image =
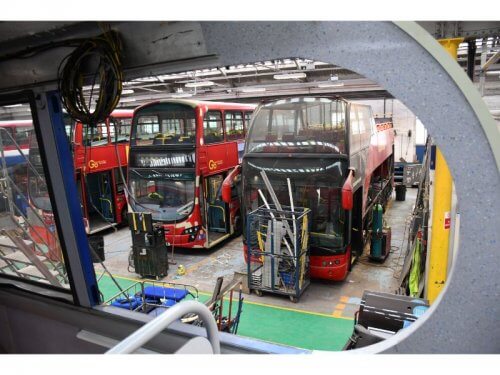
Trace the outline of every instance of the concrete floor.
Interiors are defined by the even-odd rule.
[[[261,298],[254,294],[245,296],[245,300],[268,305],[342,318],[352,318],[359,305],[360,299],[365,290],[388,292],[394,292],[398,286],[398,279],[404,258],[401,251],[406,228],[407,218],[411,212],[416,198],[417,189],[408,188],[406,195],[406,200],[401,202],[393,200],[389,203],[385,218],[388,226],[392,227],[392,251],[385,263],[372,263],[365,253],[357,262],[344,282],[335,282],[313,281],[297,303],[293,303],[287,298],[283,296],[264,294]],[[223,276],[226,283],[232,279],[235,272],[246,273],[246,265],[243,259],[241,237],[237,237],[211,250],[185,249],[176,248],[173,257],[176,264],[171,264],[168,275],[164,280],[174,282],[193,285],[203,292],[212,293],[217,277]],[[105,265],[113,275],[140,280],[138,275],[127,270],[131,239],[128,227],[105,233]],[[187,273],[181,277],[176,274],[177,266],[182,264],[186,269]],[[102,266],[97,264],[95,268],[98,276],[103,272]]]

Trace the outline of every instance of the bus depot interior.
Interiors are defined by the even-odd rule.
[[[222,352],[253,353],[301,353],[352,350],[380,342],[411,326],[438,298],[450,273],[459,242],[460,207],[444,157],[418,116],[381,84],[339,65],[297,56],[221,65],[178,47],[183,61],[164,56],[165,64],[119,77],[121,96],[111,98],[115,83],[106,82],[107,95],[89,79],[81,89],[81,100],[115,100],[111,111],[100,118],[76,118],[70,83],[62,83],[64,70],[47,83],[4,87],[0,100],[1,185],[0,190],[0,290],[14,286],[23,298],[15,308],[28,309],[26,301],[53,307],[49,318],[67,326],[61,336],[71,335],[70,345],[37,346],[44,338],[29,341],[18,332],[0,340],[0,353],[105,353],[140,327],[193,300],[207,307],[217,327]],[[487,74],[482,81],[474,73],[475,60],[498,53],[498,34],[458,42],[454,53],[465,74],[471,61],[470,47],[474,45],[472,80],[493,104],[498,94],[498,78]],[[137,351],[172,353],[184,344],[182,337],[199,336],[211,325],[193,311],[184,311],[173,325]],[[45,55],[44,45],[14,48],[10,39],[3,42],[11,51],[0,60],[6,71],[25,54]],[[81,29],[90,38],[98,38],[91,26],[72,25],[76,28],[54,25],[54,40],[65,40]],[[72,318],[59,317],[69,304],[85,308]],[[187,25],[173,23],[176,39]],[[65,47],[64,54],[56,48],[52,57],[76,52]],[[123,45],[126,56],[132,56],[131,43]],[[435,202],[436,194],[447,202],[444,208]],[[101,326],[114,317],[117,321],[104,330]],[[448,185],[447,197],[442,189],[443,178]],[[41,28],[40,33],[49,42],[51,37]],[[38,323],[32,318],[25,327],[33,327]],[[10,300],[2,290],[0,302]],[[117,41],[105,40],[112,49]],[[100,103],[90,104],[97,113]],[[101,65],[113,63],[101,57]],[[86,287],[77,291],[76,282]]]

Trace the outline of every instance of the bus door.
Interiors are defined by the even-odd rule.
[[[87,174],[86,178],[87,184],[87,195],[89,204],[87,208],[88,210],[90,224],[92,228],[92,222],[115,222],[115,218],[114,195],[112,182],[111,171],[104,171],[102,172]]]
[[[221,174],[218,175],[210,176],[206,178],[207,199],[206,206],[207,208],[208,232],[222,233],[224,234],[229,233],[229,208],[227,203],[223,202],[221,193],[222,191],[222,184],[225,177]],[[218,237],[213,235],[209,236],[209,240],[216,239]]]

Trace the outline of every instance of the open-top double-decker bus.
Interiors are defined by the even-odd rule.
[[[313,211],[310,236],[310,277],[331,280],[344,280],[355,258],[361,254],[369,234],[370,211],[375,203],[385,204],[391,195],[393,183],[393,135],[392,122],[384,120],[377,124],[372,115],[371,107],[353,103],[338,98],[296,97],[262,104],[255,111],[247,137],[241,170],[242,176],[242,212],[244,217],[264,203],[259,195],[259,189],[264,194],[268,202],[272,204],[272,198],[263,179],[262,172],[266,174],[281,205],[289,205],[290,199],[287,179],[290,180],[295,207],[306,207]],[[228,187],[234,185],[231,180],[238,172],[234,171],[224,183]],[[226,200],[230,193],[224,192]],[[247,253],[244,241],[245,257]]]
[[[231,171],[240,163],[244,145],[245,130],[255,106],[247,104],[223,103],[178,99],[150,103],[136,109],[133,119],[130,146],[128,183],[130,192],[129,203],[132,209],[137,212],[151,212],[154,221],[163,223],[167,243],[174,246],[190,248],[209,248],[241,230],[241,218],[238,196],[235,191],[230,202],[224,202],[221,197],[222,182]]]

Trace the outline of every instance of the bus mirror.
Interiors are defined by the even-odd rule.
[[[353,171],[351,170],[342,188],[341,195],[342,204],[342,208],[347,211],[349,211],[353,209],[353,189],[352,185]]]
[[[226,203],[230,203],[232,199],[232,190],[234,186],[235,181],[237,177],[240,173],[240,166],[237,166],[233,171],[229,173],[227,177],[224,180],[222,186],[222,192],[221,190],[222,200]]]

